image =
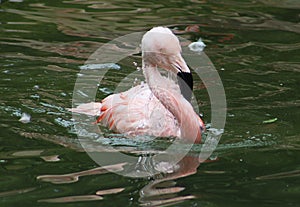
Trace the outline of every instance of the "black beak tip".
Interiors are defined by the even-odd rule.
[[[182,94],[186,100],[191,101],[192,92],[193,88],[193,80],[192,73],[188,72],[178,72],[177,75],[178,79],[178,83]]]

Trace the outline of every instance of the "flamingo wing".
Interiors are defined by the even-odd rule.
[[[161,137],[168,137],[172,136],[176,137],[180,137],[180,130],[176,119],[161,103],[152,93],[147,84],[141,84],[121,93],[111,95],[107,97],[100,102],[93,102],[81,104],[75,108],[68,109],[69,111],[90,116],[98,116],[97,122],[115,132],[125,134],[132,136],[137,135],[147,135]]]
[[[174,117],[160,102],[152,93],[147,84],[141,84],[121,93],[111,95],[102,100],[102,105],[100,109],[101,112],[98,120],[101,124],[110,128],[111,130],[129,135],[145,135],[166,137],[169,136],[180,136],[180,130],[177,121]]]

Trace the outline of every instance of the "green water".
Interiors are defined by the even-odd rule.
[[[147,206],[171,204],[177,206],[300,206],[300,141],[299,112],[300,100],[299,90],[300,76],[300,29],[299,22],[300,4],[298,0],[216,1],[137,1],[55,1],[8,1],[2,0],[0,6],[0,162],[0,206]],[[75,175],[62,177],[59,184],[40,175],[61,175],[89,170],[99,167],[86,153],[81,151],[73,128],[72,115],[65,109],[72,106],[73,89],[79,69],[93,52],[105,43],[118,37],[133,32],[142,32],[159,25],[164,25],[177,30],[177,35],[192,41],[197,41],[200,36],[206,44],[205,52],[213,62],[223,82],[226,94],[228,109],[226,128],[217,149],[209,161],[200,164],[195,157],[200,150],[196,145],[190,154],[179,163],[180,167],[177,172],[152,178],[131,178],[112,173],[100,171],[96,175],[89,171],[76,182],[66,182]],[[146,144],[116,136],[107,135],[102,141],[136,156],[147,151],[159,151],[169,144],[170,140],[148,140]],[[137,70],[132,61],[141,61],[138,53],[119,62],[121,70],[110,70],[97,95],[99,100],[115,89],[124,76]],[[194,93],[199,103],[200,110],[204,115],[204,121],[210,124],[210,104],[208,95],[200,80],[195,78]],[[25,124],[18,121],[24,112],[31,115],[30,123]],[[86,202],[76,197],[60,200],[48,200],[63,197],[89,195]],[[185,28],[198,24],[200,31],[184,32]],[[113,191],[101,193],[102,197],[95,197],[97,191],[110,189]],[[271,123],[262,123],[275,118],[278,119]],[[165,189],[166,193],[158,192],[154,189]]]

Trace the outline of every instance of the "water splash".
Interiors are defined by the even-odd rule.
[[[104,64],[88,64],[78,67],[82,70],[92,70],[107,69],[107,68],[109,69],[120,70],[121,68],[121,66],[117,64],[113,63],[106,63]]]
[[[206,46],[206,44],[201,40],[203,39],[199,38],[198,41],[192,43],[188,45],[189,49],[194,52],[202,52]]]
[[[22,113],[21,118],[19,120],[20,122],[25,123],[29,123],[31,119],[31,116],[30,115],[26,113]]]

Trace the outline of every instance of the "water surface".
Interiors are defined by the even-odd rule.
[[[217,1],[176,0],[160,2],[154,1],[67,1],[56,0],[45,2],[32,0],[24,1],[2,0],[0,6],[0,100],[0,174],[0,206],[96,206],[149,206],[170,204],[180,206],[299,206],[300,182],[300,167],[299,88],[300,78],[299,74],[300,32],[299,19],[300,4],[297,0]],[[228,110],[225,132],[216,151],[208,161],[200,164],[196,157],[201,148],[195,146],[190,154],[179,163],[179,169],[167,175],[148,179],[124,177],[114,173],[107,172],[93,162],[87,154],[82,152],[73,128],[72,116],[66,109],[72,106],[73,88],[80,68],[92,53],[102,45],[122,35],[144,31],[159,25],[167,26],[175,31],[177,35],[195,42],[201,37],[207,46],[205,52],[215,65],[223,82],[227,98]],[[156,152],[169,145],[172,140],[159,139],[142,142],[127,139],[107,132],[107,137],[101,141],[138,156],[146,152]],[[122,79],[128,74],[137,70],[134,62],[140,63],[141,59],[138,53],[119,62],[121,69],[109,71],[96,97],[100,100],[115,90]],[[200,111],[204,114],[205,123],[210,123],[210,102],[204,86],[199,78],[195,78],[194,93],[197,98]],[[24,112],[31,116],[30,122],[26,124],[18,121]],[[121,163],[113,163],[110,169],[121,172],[125,166]],[[278,119],[271,123],[262,123],[275,118]]]

